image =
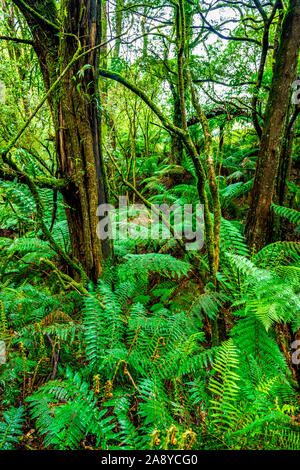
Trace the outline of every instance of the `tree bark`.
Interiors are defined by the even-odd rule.
[[[102,246],[96,234],[98,219],[96,215],[97,205],[107,202],[105,178],[100,141],[99,93],[98,86],[99,48],[82,57],[72,65],[49,100],[55,128],[58,174],[63,177],[67,177],[71,180],[67,187],[61,190],[65,202],[68,207],[66,211],[73,257],[80,262],[90,279],[95,280],[101,275],[103,258],[109,254],[109,245]],[[46,90],[50,88],[61,72],[71,61],[80,45],[82,51],[88,50],[101,42],[101,0],[62,0],[60,19],[56,7],[56,1],[29,0],[27,3],[37,14],[27,8],[21,0],[14,1],[26,18],[34,39],[34,47],[40,63]]]
[[[295,127],[295,123],[300,110],[300,108],[296,107],[293,112],[292,116],[288,115],[287,118],[284,131],[284,137],[280,153],[279,161],[279,165],[276,184],[276,198],[275,202],[280,205],[284,205],[288,202],[287,197],[288,190],[286,181],[290,178],[290,174],[292,166],[292,154],[294,135]]]
[[[258,251],[266,244],[270,212],[270,207],[272,202],[278,169],[279,157],[282,139],[284,136],[284,126],[291,90],[291,85],[296,75],[300,41],[300,0],[290,0],[288,9],[283,21],[279,47],[270,91],[265,114],[265,119],[260,146],[255,175],[254,183],[251,195],[251,202],[246,224],[246,236],[251,247]]]
[[[172,133],[171,138],[171,154],[170,159],[171,163],[177,164],[177,166],[181,162],[183,154],[183,146],[182,139],[178,136]],[[173,97],[174,102],[173,109],[174,109],[173,114],[173,122],[175,126],[180,127],[182,122],[181,111],[178,90],[176,84],[170,83],[171,90]]]

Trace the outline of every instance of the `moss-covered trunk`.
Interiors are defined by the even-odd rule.
[[[96,233],[96,228],[98,221],[96,214],[98,205],[106,202],[106,196],[100,140],[100,136],[98,79],[97,75],[99,50],[95,50],[85,56],[70,69],[62,81],[56,97],[55,109],[58,114],[56,120],[56,126],[57,148],[59,156],[59,169],[62,175],[68,175],[72,182],[63,192],[65,202],[70,207],[67,211],[68,224],[70,233],[73,256],[78,259],[92,279],[96,279],[101,274],[102,256],[101,245]],[[71,35],[79,36],[82,49],[87,50],[100,43],[101,39],[100,20],[101,16],[100,2],[96,0],[88,2],[79,2],[75,0],[63,1],[62,7],[66,12],[63,29],[69,33],[61,42],[60,53],[60,66],[63,70],[72,59],[78,47],[78,40]]]
[[[179,165],[181,162],[183,154],[183,146],[182,139],[175,134],[171,134],[171,150],[170,161],[175,164]],[[181,109],[178,91],[176,84],[170,83],[172,93],[174,102],[173,109],[173,122],[175,126],[180,127],[182,123]]]
[[[55,128],[58,174],[69,178],[70,184],[62,192],[67,208],[67,217],[73,257],[79,261],[90,278],[95,281],[101,273],[103,256],[109,255],[109,245],[102,246],[96,234],[98,219],[96,215],[97,205],[106,202],[106,190],[104,170],[101,151],[100,112],[97,69],[98,71],[99,48],[93,50],[72,65],[49,100]],[[25,16],[33,34],[36,50],[47,90],[71,61],[80,46],[82,52],[91,49],[101,42],[101,0],[62,0],[60,16],[56,10],[55,1],[44,2],[31,0],[29,4],[53,25],[46,23],[16,0],[17,4]]]

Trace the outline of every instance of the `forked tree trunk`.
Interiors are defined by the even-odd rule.
[[[52,95],[49,101],[55,128],[58,172],[60,176],[68,177],[70,181],[69,185],[61,191],[67,207],[67,217],[73,257],[79,261],[91,279],[95,280],[101,275],[103,256],[109,255],[109,245],[102,246],[96,234],[98,219],[96,215],[97,206],[107,201],[100,137],[100,113],[97,69],[98,71],[99,47],[83,57],[72,65]],[[60,40],[55,26],[59,24],[55,1],[31,0],[27,2],[33,9],[53,24],[53,27],[36,16],[19,1],[14,1],[26,18],[34,38],[35,48],[41,67],[47,91],[60,74],[71,61],[80,43],[83,52],[101,43],[101,0],[62,0],[60,20]]]
[[[254,183],[251,195],[251,202],[246,225],[246,233],[250,246],[257,251],[261,249],[266,242],[268,234],[270,217],[270,207],[272,202],[278,169],[279,157],[281,145],[281,141],[284,136],[284,126],[291,90],[291,85],[296,75],[300,41],[300,0],[290,0],[288,10],[283,20],[282,29],[277,57],[272,82],[265,114],[265,119],[260,146],[255,175]]]

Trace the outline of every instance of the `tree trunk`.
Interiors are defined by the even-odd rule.
[[[270,210],[273,197],[278,168],[281,141],[284,136],[284,126],[291,90],[291,85],[296,75],[298,57],[300,40],[300,0],[290,0],[288,10],[283,21],[279,47],[269,96],[265,114],[265,121],[263,129],[251,198],[251,202],[246,225],[246,235],[250,245],[257,251],[261,249],[265,244],[267,238]]]
[[[180,102],[179,98],[179,94],[177,85],[172,82],[170,77],[170,86],[173,97],[174,104],[173,105],[173,122],[176,127],[181,127],[182,120]],[[178,136],[172,133],[171,138],[171,154],[170,159],[171,163],[176,164],[180,164],[182,159],[183,153],[183,146],[182,139]]]
[[[121,40],[120,36],[122,32],[123,14],[123,0],[116,0],[115,7],[115,28],[116,38],[115,45],[114,54],[116,58],[119,58],[121,42]]]
[[[291,117],[289,114],[285,126],[284,137],[280,153],[279,161],[279,165],[276,186],[276,196],[275,203],[281,205],[285,205],[287,202],[287,180],[289,180],[292,166],[292,153],[294,136],[295,124],[300,108],[296,107]]]
[[[288,206],[288,190],[287,181],[290,177],[292,166],[294,131],[294,125],[299,111],[296,107],[292,116],[291,116],[289,111],[286,118],[283,138],[279,156],[279,163],[275,188],[274,197],[274,203],[283,206]],[[280,216],[272,212],[270,216],[270,228],[268,242],[272,243],[284,238],[288,229],[287,223],[285,224]],[[290,102],[290,108],[292,105]]]
[[[103,256],[109,255],[109,245],[102,246],[96,234],[98,219],[96,215],[97,206],[107,201],[105,180],[100,139],[99,97],[97,72],[99,64],[99,48],[82,57],[72,65],[56,89],[49,101],[55,127],[58,175],[70,178],[70,184],[62,190],[64,201],[68,207],[66,211],[73,257],[81,263],[88,276],[95,281],[101,273]],[[34,37],[35,48],[43,74],[46,91],[72,60],[80,42],[82,51],[88,50],[101,42],[101,0],[62,0],[61,9],[60,28],[55,31],[55,26],[59,24],[55,1],[31,0],[28,4],[53,25],[46,23],[26,8],[22,2],[15,0],[14,2],[24,14]],[[58,36],[59,29],[61,29],[60,40]]]

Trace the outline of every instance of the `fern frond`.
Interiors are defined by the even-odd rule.
[[[210,403],[210,407],[212,411],[212,420],[213,424],[225,429],[229,427],[234,427],[238,418],[238,412],[236,408],[236,401],[239,388],[238,383],[240,379],[235,371],[238,367],[238,350],[232,339],[222,343],[219,349],[213,366],[214,374],[210,380],[209,389],[213,394],[214,398]]]
[[[14,446],[19,440],[22,434],[22,430],[24,421],[24,407],[15,408],[13,406],[10,410],[3,412],[3,419],[0,423],[0,450],[13,450]]]

